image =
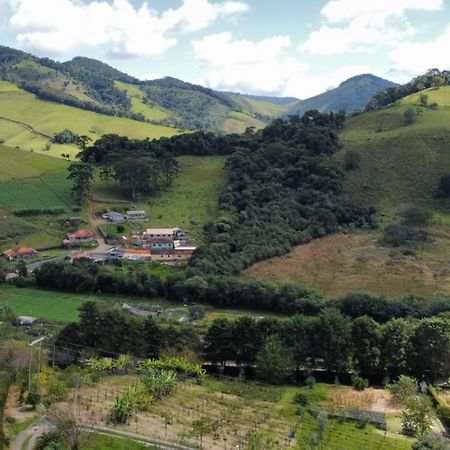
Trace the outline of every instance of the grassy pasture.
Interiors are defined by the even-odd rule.
[[[145,209],[150,216],[150,222],[144,223],[145,227],[173,227],[177,226],[185,230],[195,239],[200,239],[203,235],[203,225],[219,216],[218,198],[226,183],[226,175],[223,169],[225,158],[220,156],[208,157],[181,156],[179,160],[180,173],[175,179],[173,185],[167,190],[149,199],[139,201],[135,203],[136,209]],[[113,185],[97,180],[94,187],[94,193],[97,198],[112,201],[126,199],[120,191]],[[105,228],[114,233],[116,227],[112,225]],[[97,207],[113,208],[109,204],[100,205]],[[118,206],[124,209],[124,204]]]
[[[345,180],[345,190],[354,198],[364,204],[374,205],[384,213],[391,214],[398,207],[405,204],[431,207],[437,210],[448,210],[448,205],[435,200],[434,194],[439,182],[439,178],[444,174],[450,172],[450,154],[447,150],[450,143],[450,87],[444,87],[438,90],[426,90],[430,103],[438,102],[438,109],[420,108],[421,114],[412,125],[404,125],[403,114],[408,107],[418,107],[418,94],[411,95],[389,108],[359,115],[348,120],[341,135],[344,146],[340,153],[340,157],[348,150],[355,150],[360,154],[361,162],[358,169],[347,172]],[[377,131],[381,125],[382,131]]]
[[[30,152],[27,152],[0,145],[0,182],[18,179],[38,177],[51,172],[65,169],[68,163],[62,160]]]
[[[144,102],[145,94],[140,87],[135,85],[118,81],[115,81],[115,86],[120,90],[125,91],[130,99],[133,112],[143,114],[147,119],[152,120],[161,120],[169,117],[169,113],[160,108],[149,105]]]
[[[28,150],[32,149],[37,152],[45,152],[44,147],[48,141],[46,137],[35,133],[26,127],[26,125],[38,132],[48,136],[67,128],[80,134],[85,134],[95,140],[107,133],[114,133],[140,139],[149,138],[158,138],[164,136],[171,136],[179,132],[172,128],[136,121],[129,119],[99,114],[60,104],[40,100],[34,95],[18,88],[10,83],[0,81],[0,117],[0,137],[6,145],[13,147],[17,146]],[[63,146],[52,144],[50,150],[46,153],[52,156],[60,157],[61,153],[69,153],[73,156],[78,152],[74,146]],[[23,124],[12,123],[5,119],[15,120]]]

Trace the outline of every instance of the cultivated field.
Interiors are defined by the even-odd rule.
[[[67,128],[79,134],[85,134],[96,140],[104,134],[113,133],[141,139],[147,138],[158,138],[164,136],[171,136],[179,132],[172,128],[111,116],[104,115],[60,104],[40,100],[34,95],[18,88],[10,83],[0,81],[0,138],[8,146],[43,152],[53,156],[60,157],[62,153],[68,153],[73,157],[78,151],[75,146],[51,144],[50,150],[45,150],[45,145],[54,134]]]
[[[390,412],[390,417],[397,418],[401,412],[399,408],[392,406],[390,395],[383,390],[373,389],[356,394],[352,388],[333,385],[317,384],[314,389],[304,388],[267,386],[235,379],[216,379],[208,377],[201,386],[188,382],[179,384],[174,394],[151,406],[150,411],[140,412],[126,425],[116,425],[117,429],[130,431],[150,437],[199,446],[199,438],[191,435],[193,421],[208,417],[217,423],[216,431],[206,431],[203,437],[203,448],[218,450],[235,447],[242,444],[255,430],[268,432],[279,444],[281,448],[309,449],[312,441],[316,440],[316,448],[327,450],[406,450],[411,448],[411,442],[389,429],[387,434],[377,430],[371,425],[363,426],[345,420],[328,418],[318,440],[316,436],[319,426],[315,413],[339,407],[349,407],[381,413]],[[78,399],[98,425],[107,425],[109,412],[116,395],[135,380],[133,376],[106,377],[96,385],[84,387],[74,392],[74,399]],[[299,415],[293,400],[296,393],[302,393],[308,402],[305,411]],[[169,413],[171,420],[165,426],[165,418]],[[296,430],[296,439],[291,439],[290,433]],[[368,403],[369,398],[374,401]]]
[[[361,292],[377,295],[384,295],[390,298],[398,298],[413,294],[430,298],[442,293],[450,294],[450,235],[447,231],[436,228],[433,232],[434,241],[420,249],[415,250],[413,254],[405,254],[402,250],[383,247],[378,244],[379,233],[357,233],[335,235],[315,240],[307,244],[296,247],[286,255],[255,264],[244,272],[245,276],[290,281],[298,281],[317,290],[328,297],[337,297],[352,292]]]

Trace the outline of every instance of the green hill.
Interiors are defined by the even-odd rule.
[[[0,138],[5,145],[49,154],[58,157],[63,153],[68,153],[74,156],[78,150],[73,146],[51,144],[50,150],[46,150],[46,145],[54,134],[67,128],[79,134],[86,134],[94,140],[109,132],[128,136],[134,138],[156,138],[175,135],[180,131],[173,128],[137,121],[130,119],[100,114],[52,102],[44,101],[10,83],[0,81]]]
[[[331,89],[323,93],[305,100],[301,100],[296,103],[290,105],[289,114],[302,114],[307,111],[316,109],[322,112],[338,111],[343,110],[350,112],[357,110],[363,110],[371,98],[375,96],[378,92],[383,91],[388,88],[396,86],[396,84],[376,76],[369,74],[363,74],[351,78],[341,83],[337,88]]]
[[[273,114],[268,114],[266,105],[264,112],[254,111],[257,107],[237,101],[227,94],[169,77],[159,80],[141,81],[114,68],[100,61],[83,57],[76,57],[69,61],[60,63],[47,58],[41,58],[10,48],[0,46],[0,79],[12,83],[44,100],[79,108],[108,115],[125,117],[133,120],[187,130],[202,129],[230,132],[242,132],[249,126],[260,128],[278,114],[278,109],[273,107]]]
[[[450,86],[423,91],[428,95],[428,104],[437,103],[437,108],[423,107],[419,105],[419,93],[403,98],[390,107],[365,113],[349,119],[341,136],[344,145],[341,156],[348,150],[358,151],[361,160],[359,168],[347,172],[345,184],[347,191],[359,201],[376,206],[384,212],[392,214],[396,208],[406,204],[431,207],[440,211],[446,209],[446,205],[435,199],[434,195],[442,175],[450,172],[450,154],[448,150],[450,142]],[[411,107],[417,108],[419,115],[413,124],[405,125],[403,115],[405,110]]]
[[[402,98],[389,106],[379,110],[365,112],[348,119],[340,136],[343,146],[336,157],[344,159],[347,151],[351,150],[359,155],[359,167],[345,171],[344,187],[348,195],[361,204],[375,206],[380,214],[380,229],[329,236],[295,248],[286,255],[255,264],[246,271],[247,276],[259,278],[300,281],[330,297],[341,296],[351,292],[364,292],[375,295],[384,295],[390,298],[399,298],[412,294],[432,298],[438,295],[450,295],[450,203],[436,198],[435,193],[442,175],[450,173],[450,85],[437,89],[431,88]],[[380,243],[384,228],[390,224],[400,222],[399,212],[411,206],[418,206],[433,211],[432,223],[425,228],[431,238],[427,242],[411,248],[385,246]],[[410,107],[419,113],[412,124],[406,126],[403,113]],[[432,106],[420,106],[420,94],[428,95],[428,105],[437,104]]]

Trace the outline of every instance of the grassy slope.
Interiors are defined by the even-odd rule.
[[[115,133],[121,135],[126,135],[132,138],[158,138],[162,136],[171,136],[177,133],[176,129],[123,118],[108,116],[63,105],[40,100],[35,96],[18,88],[13,84],[5,82],[0,82],[0,118],[0,138],[4,140],[6,145],[13,147],[18,146],[25,149],[43,152],[48,138],[32,132],[24,125],[10,122],[4,119],[16,120],[31,127],[38,132],[48,136],[67,128],[80,134],[87,134],[94,140],[108,133]],[[61,153],[69,153],[73,156],[78,152],[74,146],[63,146],[52,144],[49,154],[60,157]]]
[[[157,196],[145,201],[137,202],[135,206],[146,210],[150,214],[151,220],[145,226],[162,226],[166,227],[179,226],[196,239],[201,239],[203,232],[203,225],[219,215],[218,198],[226,183],[224,168],[225,157],[198,157],[184,156],[179,158],[180,173],[170,188]],[[97,197],[111,201],[115,199],[122,200],[126,198],[111,186],[98,181],[94,188],[94,192]],[[104,204],[104,207],[111,208],[111,205]]]
[[[169,113],[160,108],[151,106],[144,102],[145,97],[145,93],[141,90],[139,86],[134,85],[127,83],[116,81],[115,84],[118,89],[125,91],[130,99],[132,107],[132,111],[136,113],[140,113],[144,115],[147,119],[152,120],[161,120],[169,117]]]
[[[262,115],[276,117],[281,115],[288,110],[286,107],[272,103],[267,102],[254,99],[237,95],[230,95],[231,98],[240,105],[244,110],[249,112],[253,114],[260,114]]]
[[[376,206],[382,217],[383,225],[398,220],[397,209],[407,205],[425,206],[434,210],[434,222],[429,231],[433,238],[432,242],[414,251],[416,255],[408,256],[399,251],[381,247],[377,242],[382,230],[373,233],[361,232],[351,235],[340,235],[328,237],[294,249],[287,255],[254,265],[245,273],[249,276],[302,281],[314,287],[327,296],[335,296],[357,291],[396,297],[414,294],[432,297],[442,293],[450,294],[450,221],[446,206],[433,197],[441,175],[450,172],[450,154],[447,150],[450,143],[450,87],[427,91],[429,103],[438,102],[437,111],[426,108],[414,124],[407,126],[403,124],[403,113],[406,108],[418,105],[418,94],[407,97],[393,107],[360,115],[348,120],[341,136],[344,146],[338,157],[342,157],[347,149],[357,150],[361,157],[361,167],[346,174],[345,188],[349,195],[363,204]],[[378,131],[381,115],[385,115],[382,133]]]
[[[395,208],[405,203],[442,209],[442,205],[435,200],[433,195],[438,185],[440,176],[450,171],[450,155],[447,150],[450,140],[450,86],[436,90],[428,90],[429,103],[437,102],[439,106],[437,110],[420,108],[423,113],[413,125],[403,125],[403,113],[409,107],[418,107],[418,94],[407,97],[393,107],[384,110],[367,113],[348,120],[341,137],[344,147],[342,153],[348,149],[355,149],[361,154],[361,168],[347,173],[345,189],[356,199],[366,203],[375,205],[385,213],[391,214]],[[376,132],[382,115],[385,115],[383,132]]]

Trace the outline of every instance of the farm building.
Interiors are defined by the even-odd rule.
[[[118,212],[114,211],[110,211],[102,215],[103,218],[111,223],[122,223],[126,221],[126,219],[124,215]]]
[[[31,248],[25,247],[21,247],[17,249],[9,249],[2,253],[6,258],[10,260],[31,259],[35,258],[38,256],[38,252],[35,250]]]
[[[126,218],[130,221],[148,221],[149,219],[148,215],[147,214],[144,210],[138,210],[134,211],[127,211],[127,213]]]
[[[157,228],[153,229],[148,229],[144,232],[143,236],[143,240],[159,238],[169,238],[173,240],[177,238],[183,237],[185,235],[183,231],[179,228]]]

